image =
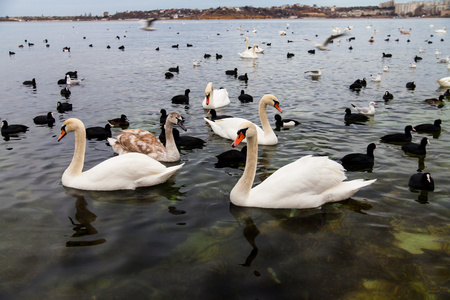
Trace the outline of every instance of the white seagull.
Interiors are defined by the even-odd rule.
[[[141,27],[139,27],[139,29],[147,31],[153,31],[157,29],[152,27],[151,28],[151,24],[157,19],[150,18],[152,19],[149,19],[141,22],[145,22],[145,25]]]
[[[360,113],[366,115],[374,115],[375,113],[375,106],[377,106],[378,105],[374,102],[370,102],[368,107],[358,107],[353,104],[353,103],[351,104],[355,109],[356,110]]]
[[[340,33],[342,34],[332,35],[326,39],[326,41],[322,44],[319,43],[313,40],[309,39],[305,39],[305,40],[313,42],[315,44],[314,47],[320,50],[324,51],[328,51],[331,50],[327,48],[328,43],[329,43],[334,39],[339,37],[345,35],[345,33]]]

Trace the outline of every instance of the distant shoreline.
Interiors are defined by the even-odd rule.
[[[188,18],[166,19],[160,19],[156,21],[209,21],[232,20],[285,20],[289,21],[298,20],[315,20],[313,19],[322,20],[336,20],[369,19],[367,20],[374,19],[446,19],[446,17],[438,16],[416,17],[394,17],[390,16],[362,17],[315,17],[310,17],[288,18],[204,18],[200,19]],[[6,20],[4,18],[0,18],[0,22],[20,23],[37,22],[104,22],[127,21],[135,21],[146,20],[144,19],[133,18],[127,19],[91,19],[87,20],[73,19],[50,19],[46,18],[40,19],[39,18],[35,19],[22,20],[14,19],[10,18]]]

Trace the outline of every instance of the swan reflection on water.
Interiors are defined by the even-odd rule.
[[[73,230],[76,232],[71,236],[74,238],[79,238],[84,236],[95,235],[99,233],[91,223],[95,222],[97,216],[87,208],[88,204],[84,196],[80,194],[71,194],[76,198],[75,207],[76,208],[75,219],[80,223],[75,223],[69,215],[70,222],[74,225]],[[99,245],[107,242],[105,238],[101,238],[93,240],[71,240],[66,242],[66,247],[71,247],[92,246]]]
[[[75,217],[76,223],[69,215],[69,219],[75,232],[71,238],[79,238],[99,234],[93,224],[97,220],[97,215],[88,209],[88,204],[86,197],[94,201],[136,206],[145,206],[166,200],[173,200],[178,199],[185,194],[180,192],[178,187],[174,187],[168,183],[172,182],[170,181],[158,186],[145,188],[139,188],[135,190],[122,190],[110,192],[100,191],[87,191],[64,187],[66,194],[76,198],[75,205],[76,210]],[[99,245],[107,242],[105,238],[101,238],[93,240],[73,240],[66,242],[66,247],[92,246]],[[168,206],[168,212],[173,215],[181,215],[186,213],[185,211],[178,209],[174,206]],[[186,225],[181,223],[177,223],[177,225]],[[161,195],[172,195],[167,197]]]
[[[258,255],[259,249],[256,243],[256,239],[261,232],[256,224],[253,215],[258,215],[258,219],[256,223],[263,225],[268,221],[263,218],[262,220],[259,216],[265,216],[270,215],[274,221],[270,227],[275,230],[281,229],[283,231],[297,235],[303,235],[319,233],[323,227],[330,223],[335,222],[342,218],[343,214],[338,211],[336,212],[334,208],[335,204],[326,204],[319,208],[301,210],[295,209],[279,209],[275,210],[271,209],[242,207],[230,203],[229,209],[230,213],[243,227],[243,236],[252,249],[243,263],[238,264],[245,267],[250,267],[252,263]],[[350,198],[340,202],[342,208],[361,214],[365,215],[364,210],[369,210],[373,207],[371,204]],[[259,277],[260,272],[255,270],[254,274]],[[268,233],[266,227],[265,233]]]

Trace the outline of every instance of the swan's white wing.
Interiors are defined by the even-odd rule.
[[[341,190],[334,191],[346,178],[343,167],[338,163],[331,160],[327,157],[318,157],[306,156],[298,160],[279,169],[260,184],[254,187],[250,192],[249,203],[253,200],[260,207],[283,208],[306,208],[317,207],[326,202],[343,200],[349,197],[341,198],[342,192],[349,192],[354,190],[353,186],[348,186]]]
[[[214,121],[204,118],[210,125],[215,134],[227,139],[235,140],[237,136],[237,133],[240,128],[240,125],[245,122],[249,122],[248,120],[241,118],[229,118],[219,119]],[[264,131],[260,127],[255,125],[258,135],[258,140],[263,139],[264,135]],[[246,142],[245,138],[242,142]]]
[[[122,155],[113,157],[104,161],[90,169],[77,176],[71,176],[68,174],[64,173],[62,179],[63,185],[75,188],[89,190],[101,190],[106,191],[126,189],[134,189],[140,186],[152,186],[166,181],[182,164],[175,167],[167,168],[162,164],[146,155],[139,153],[129,153]]]

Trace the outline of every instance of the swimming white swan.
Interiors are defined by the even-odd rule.
[[[63,123],[61,130],[61,134],[57,141],[59,141],[69,132],[75,132],[75,149],[72,162],[62,175],[62,182],[63,186],[84,190],[110,191],[117,190],[131,190],[138,187],[153,186],[165,182],[174,173],[184,165],[184,164],[167,168],[162,164],[146,155],[138,153],[131,153],[124,155],[113,157],[104,161],[90,169],[83,172],[86,143],[86,133],[84,124],[78,119],[70,118]]]
[[[261,122],[262,128],[255,126],[258,134],[258,143],[262,145],[274,145],[278,143],[278,139],[270,125],[267,115],[266,110],[267,105],[275,107],[278,111],[282,112],[277,98],[274,95],[268,94],[262,97],[259,103],[259,117]],[[243,122],[248,122],[248,120],[241,118],[228,118],[212,121],[206,118],[204,118],[206,122],[210,125],[214,133],[224,138],[233,140],[236,138],[239,127]]]
[[[441,85],[439,86],[446,87],[450,87],[450,77],[445,77],[443,78],[442,78],[439,80],[436,81]]]
[[[239,206],[284,209],[298,209],[318,207],[328,202],[334,202],[348,199],[360,189],[375,183],[376,179],[364,181],[360,179],[344,182],[346,176],[342,165],[325,157],[305,156],[279,169],[258,185],[252,188],[257,168],[258,142],[258,137],[255,124],[245,121],[240,127],[237,137],[231,146],[237,146],[245,137],[247,141],[247,155],[244,173],[230,193],[230,199],[233,204]]]
[[[249,43],[249,39],[247,36],[245,39],[245,50],[243,51],[253,52],[251,51],[253,50],[248,48]],[[265,50],[256,45],[255,52],[258,53],[263,54]]]
[[[213,88],[213,83],[209,82],[206,87],[205,92],[205,98],[202,103],[203,108],[208,109],[213,109],[225,106],[230,104],[230,99],[229,99],[227,90],[222,88],[217,90]]]
[[[446,27],[441,28],[443,29],[438,29],[434,30],[436,34],[437,33],[446,33]]]
[[[239,54],[241,58],[248,59],[257,59],[258,57],[256,53],[256,49],[257,45],[256,44],[252,47],[251,51],[245,51],[241,53],[237,53]]]
[[[341,32],[341,28],[339,27],[332,26],[332,34],[339,34]]]
[[[327,48],[328,43],[332,41],[332,40],[341,36],[345,35],[345,33],[340,33],[342,34],[332,35],[327,38],[323,44],[321,44],[313,40],[309,39],[304,39],[306,40],[314,43],[314,47],[322,51],[328,51],[331,49]]]
[[[168,115],[165,124],[166,147],[161,143],[155,135],[143,129],[127,129],[122,131],[115,139],[111,138],[108,138],[108,142],[112,147],[114,151],[120,155],[122,154],[134,152],[142,153],[149,156],[158,161],[169,162],[174,162],[180,160],[180,154],[177,148],[173,135],[173,125],[176,124],[184,130],[186,130],[183,124],[183,120],[180,114],[172,112]]]

